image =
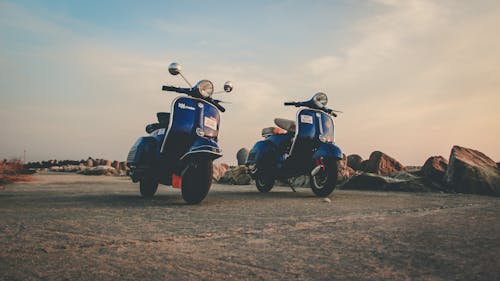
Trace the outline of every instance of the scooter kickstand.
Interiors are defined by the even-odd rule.
[[[292,183],[289,179],[288,181],[289,187],[294,191],[292,192],[296,192],[295,188],[292,186]]]

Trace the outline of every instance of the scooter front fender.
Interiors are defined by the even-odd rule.
[[[188,152],[181,156],[180,160],[184,161],[196,156],[206,156],[214,160],[222,156],[222,151],[217,143],[213,139],[204,137],[197,136],[194,141],[192,146],[189,148]]]
[[[334,157],[338,159],[338,160],[342,160],[342,152],[340,148],[338,146],[333,143],[324,143],[320,145],[320,146],[313,155],[313,159],[322,158],[330,158]]]

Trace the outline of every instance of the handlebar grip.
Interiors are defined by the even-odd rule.
[[[292,106],[296,105],[296,102],[286,102],[285,101],[284,106]]]
[[[164,85],[163,87],[162,85],[162,90],[165,91],[174,91],[174,92],[179,88],[172,86],[168,86]]]
[[[326,112],[334,117],[337,117],[337,114],[331,109],[325,109]]]
[[[218,109],[219,110],[222,112],[225,112],[225,108],[224,107],[220,105],[218,100],[212,100],[212,104],[216,106]]]
[[[173,86],[164,86],[166,85],[162,86],[162,90],[165,91],[169,91],[173,92],[182,93],[186,94],[190,92],[191,89],[189,88],[181,88]]]

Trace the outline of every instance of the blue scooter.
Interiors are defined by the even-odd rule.
[[[257,189],[261,192],[269,192],[273,187],[276,180],[288,182],[295,177],[307,174],[310,178],[310,186],[315,195],[321,197],[326,197],[336,188],[338,163],[342,158],[342,153],[340,149],[334,142],[334,123],[332,117],[336,117],[336,111],[325,107],[328,101],[326,94],[317,92],[310,100],[303,102],[284,102],[285,106],[303,107],[297,113],[295,122],[291,120],[276,118],[275,123],[279,128],[272,127],[263,129],[262,135],[265,139],[257,142],[249,152],[246,162],[250,175],[255,180]]]
[[[139,138],[130,150],[127,159],[127,164],[130,169],[130,176],[133,182],[140,182],[140,192],[143,197],[149,198],[153,197],[157,190],[159,184],[171,185],[175,188],[180,188],[184,200],[189,204],[196,204],[202,201],[207,195],[212,183],[212,176],[213,160],[223,156],[217,142],[220,122],[219,111],[224,112],[225,108],[220,105],[221,101],[213,98],[214,88],[212,82],[208,80],[202,80],[192,87],[189,82],[181,73],[181,66],[175,62],[168,67],[171,75],[180,75],[187,83],[190,88],[182,88],[171,86],[163,86],[162,90],[188,95],[176,97],[171,103],[171,113],[165,112],[157,112],[158,123],[146,125],[146,132],[150,135]],[[235,86],[229,81],[224,84],[224,92],[231,92]]]

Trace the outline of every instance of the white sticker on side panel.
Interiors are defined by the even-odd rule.
[[[313,124],[313,117],[309,115],[300,115],[300,122],[303,123]]]
[[[160,128],[162,129],[159,129],[157,133],[158,135],[162,135],[165,134],[165,128]]]
[[[209,128],[213,130],[217,130],[217,120],[214,118],[208,117],[204,117],[204,126]]]

